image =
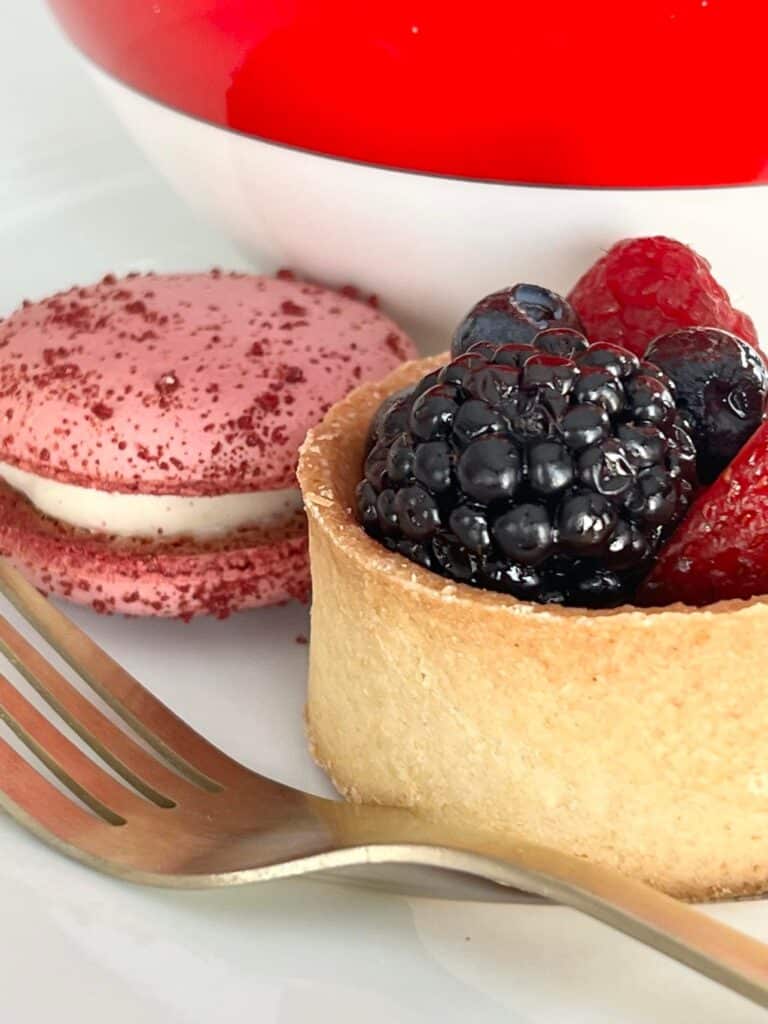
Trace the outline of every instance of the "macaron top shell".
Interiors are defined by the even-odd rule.
[[[0,461],[63,482],[128,493],[207,495],[294,487],[297,450],[307,431],[339,399],[360,382],[381,377],[415,353],[414,346],[388,318],[372,306],[321,287],[290,279],[214,272],[200,274],[107,276],[96,285],[69,290],[37,303],[27,303],[0,325]]]

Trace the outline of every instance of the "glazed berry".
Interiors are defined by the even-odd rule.
[[[458,327],[454,335],[451,350],[453,356],[458,356],[466,351],[476,342],[485,342],[497,347],[511,343],[530,344],[539,332],[553,326],[570,328],[583,333],[579,319],[568,301],[556,293],[536,285],[520,283],[486,296],[472,308]],[[486,356],[492,353],[484,352]]]
[[[409,423],[411,432],[416,439],[425,441],[448,437],[452,431],[454,418],[458,410],[456,399],[456,388],[452,385],[436,384],[417,396],[411,408]]]
[[[398,399],[410,404],[405,431],[390,432],[390,416],[401,425],[405,415],[401,407],[376,420],[385,437],[374,434],[356,496],[358,517],[365,530],[391,549],[450,579],[540,602],[595,607],[615,605],[631,599],[659,549],[687,509],[695,482],[693,445],[674,400],[673,385],[659,369],[612,345],[594,350],[577,345],[558,354],[539,349],[532,345],[476,346]]]
[[[392,483],[400,484],[413,480],[415,454],[408,434],[404,433],[399,435],[388,447],[385,468],[386,475]]]
[[[376,442],[367,455],[364,468],[365,478],[378,492],[384,488],[387,477],[387,468],[389,456],[389,447],[386,438]]]
[[[711,483],[731,461],[762,421],[768,389],[768,372],[761,354],[736,336],[720,329],[699,327],[675,331],[655,339],[647,349],[647,358],[660,367],[674,383],[677,406],[688,413],[698,457],[698,474],[703,483]]]
[[[374,530],[378,527],[377,492],[367,480],[363,480],[358,485],[356,491],[356,499],[358,519],[366,529]]]
[[[399,489],[395,496],[393,507],[397,516],[399,527],[408,541],[423,542],[434,534],[440,526],[440,518],[436,500],[421,486],[416,484]]]
[[[440,495],[452,487],[454,458],[453,450],[447,442],[436,441],[419,444],[415,450],[413,472],[416,480],[431,492]]]
[[[646,424],[628,423],[619,425],[617,432],[617,438],[621,443],[627,458],[633,467],[637,470],[661,463],[666,457],[668,446],[668,435],[656,427]]]
[[[508,426],[508,422],[502,413],[485,402],[478,399],[470,398],[460,406],[453,423],[453,435],[460,446],[465,447],[475,440],[485,435],[503,432]]]
[[[476,579],[481,565],[480,557],[463,543],[453,534],[445,533],[436,536],[432,542],[431,551],[436,566],[441,570],[443,574],[457,581],[471,583]]]
[[[556,327],[541,330],[534,339],[535,347],[542,353],[567,358],[571,358],[584,351],[590,346],[582,331],[572,328],[564,328]]]
[[[547,509],[543,504],[527,503],[520,503],[496,518],[493,527],[493,536],[502,552],[514,562],[526,565],[537,565],[546,559],[551,552],[554,536],[553,526]]]
[[[576,365],[571,358],[540,353],[531,356],[525,363],[523,369],[523,380],[526,390],[533,391],[540,389],[548,389],[556,392],[561,395],[565,395],[572,387],[576,376]]]
[[[469,498],[486,505],[510,501],[513,497],[522,478],[522,468],[520,451],[514,440],[508,437],[489,437],[475,441],[462,450],[458,458],[457,469],[458,481],[462,490]]]
[[[460,505],[451,512],[449,519],[450,530],[455,534],[461,544],[470,551],[480,553],[490,549],[491,543],[487,517],[484,512],[472,505]]]
[[[369,436],[369,442],[374,437],[384,440],[390,440],[407,429],[413,397],[413,388],[409,387],[393,393],[383,402],[373,420]]]
[[[398,515],[395,506],[396,492],[390,488],[386,488],[378,495],[376,503],[378,523],[378,527],[381,532],[386,535],[395,535],[398,531]]]
[[[640,366],[640,360],[631,352],[616,345],[609,343],[596,342],[590,346],[588,350],[581,358],[579,362],[582,368],[591,367],[602,369],[611,373],[614,377],[622,379],[630,376],[638,371]]]
[[[581,403],[595,404],[603,407],[609,415],[615,415],[622,411],[625,405],[625,393],[620,381],[610,369],[595,367],[584,367],[576,384],[575,398]]]
[[[484,362],[482,368],[475,369],[468,377],[465,383],[465,387],[473,397],[495,406],[505,400],[514,396],[518,390],[522,368],[510,365],[488,364]],[[471,359],[475,358],[471,352],[460,359]],[[529,359],[531,349],[525,348]]]
[[[588,555],[599,560],[607,550],[618,522],[618,517],[615,507],[609,499],[602,495],[589,490],[579,490],[568,496],[560,506],[557,525],[559,545],[567,553]]]
[[[532,442],[527,450],[527,477],[530,487],[536,494],[547,498],[561,493],[573,483],[575,475],[574,463],[570,450],[559,440],[546,440]]]
[[[578,475],[580,482],[591,490],[614,501],[622,501],[636,483],[637,473],[629,458],[627,451],[621,441],[612,438],[586,448],[580,454],[578,460]]]
[[[674,420],[677,409],[675,400],[668,380],[665,382],[656,376],[646,376],[641,369],[640,373],[625,384],[628,416],[634,421],[647,423],[658,426],[667,426]]]
[[[752,345],[758,345],[755,327],[749,317],[732,307],[727,293],[712,276],[709,263],[688,247],[669,238],[659,236],[627,239],[617,243],[586,272],[573,288],[568,298],[580,317],[591,342],[608,342],[621,345],[642,357],[649,343],[658,335],[689,326],[715,326],[732,332]]]
[[[728,467],[711,486],[700,493],[691,507],[689,514],[660,553],[647,580],[638,593],[638,602],[647,605],[665,605],[676,601],[691,605],[705,605],[724,599],[745,599],[768,593],[768,422],[764,422],[742,448]]]
[[[486,367],[486,360],[479,355],[468,353],[463,356],[454,360],[440,370],[437,376],[437,383],[444,384],[450,384],[465,387],[471,379],[475,370]]]
[[[563,417],[560,426],[560,435],[568,447],[575,450],[579,450],[598,443],[607,437],[611,428],[610,416],[602,406],[592,403],[572,404]]]

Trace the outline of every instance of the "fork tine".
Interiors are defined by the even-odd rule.
[[[108,764],[135,789],[158,806],[169,808],[185,795],[190,785],[187,780],[176,774],[137,744],[91,703],[26,640],[4,617],[0,615],[0,650],[66,723]]]
[[[60,791],[23,758],[13,747],[0,737],[0,807],[36,834],[47,840],[52,836],[64,842],[75,843],[79,837],[96,833],[107,834],[114,828],[93,815]]]
[[[103,770],[42,715],[6,678],[0,674],[0,717],[37,758],[79,799],[103,820],[112,825],[125,825],[126,814],[144,812],[156,808]]]
[[[247,770],[207,741],[179,718],[155,697],[29,583],[7,560],[0,558],[0,590],[25,618],[78,673],[83,679],[125,722],[183,776],[199,787],[209,792],[218,792],[225,783],[241,781]]]

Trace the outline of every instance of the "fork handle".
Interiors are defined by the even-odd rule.
[[[369,848],[370,861],[385,862],[418,863],[471,874],[561,903],[590,916],[677,960],[759,1005],[768,1008],[768,945],[710,917],[689,905],[614,871],[561,852],[523,843],[506,846],[494,840],[472,843],[472,848],[443,845],[444,837],[440,846],[394,846]]]
[[[562,874],[553,863],[549,869],[560,891],[561,901],[637,939],[762,1006],[768,1008],[768,946],[685,903],[620,874],[568,856]],[[548,859],[562,861],[563,855],[545,850]]]
[[[430,822],[398,809],[334,803],[308,798],[314,810],[337,841],[336,854],[352,854],[350,847],[357,847],[357,856],[335,867],[355,863],[388,863],[419,864],[472,875],[574,908],[681,962],[757,1004],[768,1008],[768,945],[722,923],[683,902],[616,871],[566,852],[470,829],[463,824]]]

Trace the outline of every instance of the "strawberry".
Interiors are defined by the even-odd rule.
[[[747,598],[768,593],[768,420],[764,422],[718,479],[698,496],[686,517],[658,558],[653,570],[638,593],[638,604],[661,605],[679,601],[692,605],[703,605],[723,599]]]

